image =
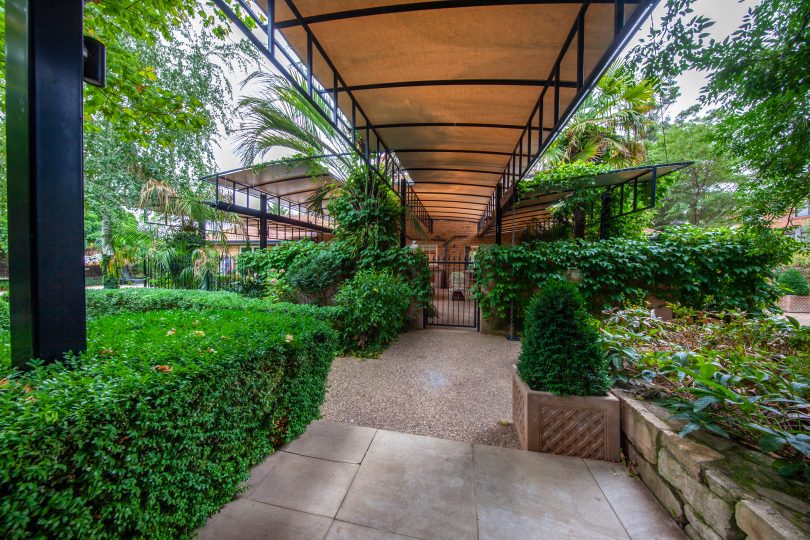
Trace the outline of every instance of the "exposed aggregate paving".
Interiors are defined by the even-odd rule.
[[[466,330],[432,328],[425,330],[414,330],[401,335],[398,341],[377,359],[336,358],[329,377],[329,391],[321,412],[324,420],[454,440],[511,448],[518,448],[518,442],[514,427],[501,425],[500,420],[511,420],[511,374],[520,352],[520,343],[506,341],[504,337],[488,335]]]

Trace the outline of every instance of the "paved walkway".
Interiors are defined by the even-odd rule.
[[[520,343],[507,341],[504,337],[482,334],[471,330],[431,328],[427,330],[415,330],[401,335],[396,343],[376,359],[338,358],[333,363],[329,378],[329,391],[321,412],[325,420],[468,442],[517,448],[518,442],[514,427],[501,425],[500,420],[511,420],[511,373],[520,353]]]
[[[392,539],[416,538],[445,539],[619,539],[684,538],[680,530],[638,479],[630,478],[621,465],[446,440],[327,422],[314,422],[304,435],[253,469],[246,491],[210,520],[198,533],[201,539]]]

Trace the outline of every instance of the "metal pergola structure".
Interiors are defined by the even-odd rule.
[[[326,212],[314,212],[307,204],[308,197],[323,187],[334,184],[335,180],[326,170],[312,170],[311,157],[293,157],[262,165],[219,172],[203,179],[214,185],[214,199],[206,202],[211,206],[219,210],[235,213],[247,219],[252,218],[258,221],[259,248],[267,248],[268,236],[268,221],[318,233],[331,233],[334,227],[331,217]]]
[[[439,0],[410,2],[387,0],[236,0],[247,15],[257,21],[265,37],[252,33],[223,0],[213,0],[275,68],[302,92],[371,171],[382,178],[429,230],[433,219],[461,219],[477,223],[490,201],[495,201],[496,240],[500,241],[502,209],[514,196],[516,183],[527,174],[658,0]],[[67,351],[86,348],[83,260],[82,82],[83,72],[83,0],[6,0],[8,172],[12,362],[23,368],[31,358],[58,359]]]
[[[653,208],[656,202],[658,181],[668,175],[689,166],[693,162],[678,162],[674,163],[647,165],[613,170],[595,175],[592,182],[581,189],[601,190],[600,227],[605,237],[607,224],[616,219]],[[553,223],[551,208],[573,193],[570,183],[580,178],[571,178],[568,186],[562,185],[551,188],[535,190],[507,200],[501,210],[503,214],[503,232],[522,231],[534,224],[549,224]],[[478,222],[482,237],[495,234],[496,220],[492,218],[499,209],[492,200]]]
[[[451,219],[478,222],[490,204],[503,208],[511,203],[517,182],[532,170],[538,159],[652,9],[658,0],[440,0],[413,2],[358,0],[343,2],[309,0],[236,0],[262,34],[257,36],[233,11],[225,0],[213,0],[279,73],[292,82],[362,160],[382,176],[391,178],[391,187],[430,229],[432,219]],[[497,243],[502,238],[500,221],[495,226]],[[492,213],[492,221],[501,220],[502,211]],[[491,223],[482,223],[479,233],[483,233]],[[374,45],[369,47],[368,36],[374,36]]]

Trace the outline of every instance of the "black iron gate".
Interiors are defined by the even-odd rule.
[[[464,260],[443,260],[429,262],[432,275],[433,307],[426,315],[426,325],[441,326],[478,328],[479,322],[478,302],[473,298],[472,291],[474,276],[472,263]]]

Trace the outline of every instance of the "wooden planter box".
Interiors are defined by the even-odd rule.
[[[780,298],[779,303],[780,308],[785,312],[802,313],[810,313],[810,296],[787,295]]]
[[[546,392],[532,391],[519,377],[516,371],[513,375],[513,422],[524,450],[618,462],[620,447],[620,401],[614,396],[557,396]]]

